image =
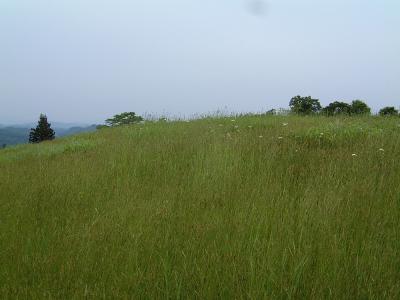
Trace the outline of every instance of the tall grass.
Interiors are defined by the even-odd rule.
[[[36,145],[27,145],[0,151],[0,298],[52,299],[57,298],[127,299],[184,299],[188,298],[209,299],[306,299],[399,299],[400,292],[400,118],[251,117],[209,118],[188,122],[155,123],[104,130]]]

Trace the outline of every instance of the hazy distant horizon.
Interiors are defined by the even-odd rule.
[[[56,127],[65,129],[63,128],[81,127],[85,127],[93,125],[98,125],[101,123],[87,123],[81,122],[77,123],[71,122],[59,122],[56,120],[49,120],[49,121],[54,129]],[[6,127],[27,128],[31,128],[36,126],[38,122],[38,120],[34,120],[30,122],[6,122],[0,123],[0,128],[2,127]]]
[[[211,113],[221,110],[229,112],[261,112],[274,108],[287,107],[292,96],[301,95],[318,98],[324,106],[333,101],[350,101],[361,98],[375,111],[384,106],[400,107],[400,13],[400,2],[396,0],[369,1],[361,0],[268,0],[200,0],[152,0],[140,1],[116,0],[88,1],[70,0],[49,1],[4,0],[0,4],[0,124],[15,124],[36,122],[40,113],[46,113],[52,122],[99,124],[112,115],[125,111],[134,111],[141,115],[150,114],[187,117]]]
[[[191,113],[191,114],[178,113],[156,112],[148,112],[140,113],[136,112],[137,114],[151,119],[155,119],[163,117],[166,117],[172,120],[176,120],[180,119],[182,120],[195,119],[207,116],[228,116],[244,114],[253,114],[264,113],[271,109],[289,109],[289,106],[283,107],[273,107],[262,109],[250,111],[236,111],[230,110],[226,108],[222,109],[218,109],[214,111],[200,112]],[[63,120],[60,120],[52,118],[51,115],[47,114],[49,123],[51,123],[53,127],[65,128],[78,127],[84,127],[94,125],[98,125],[105,124],[105,120],[114,115],[108,115],[103,119],[99,118],[99,119],[93,121],[81,120],[72,121],[67,119]],[[7,126],[30,127],[38,123],[40,113],[34,117],[30,120],[20,121],[20,122],[13,120],[8,121],[5,119],[0,120],[0,126]],[[384,107],[382,106],[378,106],[379,108],[372,108],[371,112],[374,114],[377,114],[380,108]],[[400,105],[389,105],[387,106],[393,106],[400,110]],[[324,105],[326,105],[329,103],[325,102]]]

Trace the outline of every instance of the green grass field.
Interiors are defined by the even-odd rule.
[[[26,145],[0,150],[0,298],[41,299],[333,299],[400,299],[400,118],[356,117],[352,118],[243,116],[234,118],[209,118],[188,122],[150,123],[104,130],[35,145]]]

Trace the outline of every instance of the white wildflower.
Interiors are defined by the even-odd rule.
[[[283,139],[283,137],[279,136],[278,138],[279,140]]]
[[[380,148],[379,151],[383,152],[386,151],[382,148]]]
[[[287,126],[289,124],[287,123],[282,123],[282,126]]]
[[[353,157],[357,157],[357,154],[353,153],[352,155]]]

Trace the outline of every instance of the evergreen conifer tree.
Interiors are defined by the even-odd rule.
[[[36,128],[31,128],[30,134],[29,137],[29,142],[32,143],[39,143],[46,140],[53,140],[55,137],[55,133],[53,129],[52,130],[51,125],[52,124],[48,123],[46,115],[42,114],[41,114]]]

